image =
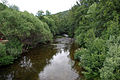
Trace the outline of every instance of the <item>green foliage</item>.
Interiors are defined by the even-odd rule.
[[[11,64],[14,60],[15,59],[19,56],[20,53],[21,55],[22,51],[22,44],[19,42],[20,41],[14,38],[11,39],[13,40],[9,40],[9,42],[5,44],[1,44],[0,42],[0,66],[5,65]]]
[[[89,8],[88,12],[86,13],[88,14],[92,14],[96,13],[96,8],[97,4],[95,3],[93,3]]]
[[[6,46],[5,45],[0,43],[0,57],[2,57],[6,55]]]
[[[84,48],[80,48],[82,49],[78,49],[75,53],[74,58],[81,61],[82,57],[80,56],[83,55],[89,52],[88,51],[88,50]]]
[[[119,41],[120,43],[120,37],[114,38],[116,37],[112,37],[112,39],[110,38],[107,43],[110,43],[108,44],[109,46],[108,45],[109,49],[107,53],[108,53],[103,65],[103,66],[100,70],[100,76],[102,80],[119,80],[120,79],[119,75],[120,77],[120,46]]]
[[[5,65],[7,65],[13,63],[14,59],[14,57],[12,56],[3,56],[5,57],[1,57],[0,60],[0,66]]]
[[[19,7],[15,5],[10,5],[9,8],[19,11]]]
[[[55,23],[56,19],[56,16],[52,15],[51,14],[47,9],[46,11],[46,15],[42,13],[45,13],[41,10],[42,11],[38,11],[36,16],[38,17],[40,21],[42,21],[45,25],[46,26],[47,25],[52,34],[55,35],[58,33],[57,28],[56,21]]]
[[[100,70],[101,72],[100,76],[102,80],[119,80],[120,79],[119,75],[120,77],[120,67],[119,69],[120,63],[120,46],[116,45],[114,45],[109,48],[109,49],[107,58],[106,58],[102,69]]]
[[[37,13],[38,18],[39,17],[44,15],[42,14],[45,13],[41,10],[40,9]]]
[[[76,58],[79,60],[80,60],[80,62],[81,66],[86,70],[82,72],[84,73],[83,74],[85,75],[86,79],[93,79],[95,77],[99,77],[100,71],[99,73],[99,68],[100,70],[102,66],[105,58],[106,52],[105,41],[101,39],[97,38],[95,40],[91,41],[87,47],[79,50],[76,52],[75,57]]]
[[[76,36],[76,43],[81,46],[83,46],[85,44],[84,40],[85,36],[86,35],[81,33],[80,35]]]
[[[13,57],[8,55],[6,52],[6,48],[5,44],[1,44],[0,42],[0,67],[2,65],[6,65],[12,63],[12,61],[15,59]]]
[[[51,41],[52,39],[52,35],[50,30],[48,29],[49,27],[32,14],[30,14],[27,12],[20,12],[12,10],[5,10],[1,12],[0,15],[5,18],[0,18],[0,27],[1,25],[0,31],[3,35],[4,33],[4,36],[8,37],[12,36],[17,37],[21,40],[20,41],[24,42],[25,40],[30,39],[29,42],[30,44],[45,43],[47,41]]]
[[[11,39],[11,41],[10,39],[8,43],[6,43],[6,48],[7,54],[10,54],[8,55],[15,57],[13,58],[17,58],[22,52],[22,46],[23,46],[18,39],[14,38]]]
[[[54,20],[53,21],[52,17],[48,16],[50,17],[44,16],[41,20],[47,24],[53,35],[55,35],[57,32],[57,27]]]
[[[54,18],[53,18],[57,27],[57,34],[65,34],[65,33],[72,37],[73,33],[72,34],[73,30],[73,28],[71,32],[71,29],[70,24],[71,24],[69,20],[69,11],[63,11],[65,12],[61,12],[54,15]]]
[[[7,8],[7,6],[6,6],[1,3],[0,4],[0,11],[1,11]]]
[[[46,14],[47,16],[52,14],[47,10],[46,9]]]
[[[120,80],[120,36],[120,4],[119,6],[120,2],[119,0],[79,0],[76,5],[75,5],[69,10],[52,15],[51,16],[49,11],[46,11],[46,15],[44,15],[42,10],[38,12],[36,16],[25,11],[26,12],[22,12],[15,10],[13,8],[18,9],[16,7],[12,7],[13,9],[12,9],[11,9],[4,5],[0,3],[0,33],[2,33],[5,38],[9,40],[10,41],[6,44],[0,44],[0,66],[12,63],[12,61],[18,57],[22,52],[23,47],[27,45],[31,45],[31,46],[35,45],[39,43],[44,43],[52,41],[53,36],[57,34],[62,34],[66,33],[71,37],[73,37],[74,35],[75,41],[81,48],[82,49],[78,49],[75,53],[75,60],[76,58],[80,62],[80,66],[84,68],[83,73],[86,79],[89,80]]]
[[[71,15],[75,15],[71,18],[73,24],[76,26],[75,31],[75,38],[77,43],[83,48],[77,51],[75,55],[75,59],[76,57],[80,62],[81,66],[85,69],[83,72],[84,75],[86,79],[91,80],[95,79],[106,80],[119,80],[120,78],[120,65],[119,60],[120,60],[119,56],[120,52],[119,47],[120,44],[119,37],[118,37],[120,33],[120,13],[119,15],[120,4],[119,6],[120,1],[118,0],[80,0],[80,2],[70,10],[74,12],[72,12]],[[87,53],[86,51],[87,49]]]
[[[50,28],[47,23],[42,21],[38,18],[32,14],[28,13],[27,11],[23,12],[18,11],[16,7],[14,6],[13,6],[9,8],[6,6],[0,3],[0,32],[4,38],[4,39],[8,39],[9,41],[5,45],[1,44],[0,43],[1,49],[0,62],[0,66],[2,65],[6,65],[12,63],[15,58],[16,60],[18,56],[22,53],[23,49],[23,48],[28,49],[28,48],[36,45],[40,43],[52,42],[53,37],[53,33],[52,35]],[[54,22],[51,20],[53,19],[49,20],[50,23],[50,21]],[[54,24],[54,23],[51,24],[55,25]],[[28,46],[27,48],[25,47]],[[13,9],[14,8],[16,9]]]

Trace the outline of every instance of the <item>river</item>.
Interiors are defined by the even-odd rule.
[[[58,38],[54,40],[54,43],[47,45],[40,46],[36,48],[31,50],[27,53],[22,54],[22,55],[19,59],[15,61],[15,63],[6,67],[1,67],[0,70],[0,80],[80,80],[80,79],[82,76],[80,72],[81,70],[77,63],[74,59],[74,52],[77,48],[78,47],[74,44],[73,39],[65,37],[61,37],[63,38]]]

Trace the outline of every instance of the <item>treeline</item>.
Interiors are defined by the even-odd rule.
[[[75,54],[75,59],[79,60],[80,63],[78,64],[84,69],[82,73],[84,74],[86,80],[120,80],[120,1],[118,0],[79,0],[76,5],[75,4],[69,12],[68,11],[67,21],[66,25],[67,24],[70,35],[73,35],[75,38],[76,43],[79,45],[80,49],[77,50]]]
[[[38,12],[35,17],[34,15],[27,12],[28,11],[21,12],[18,7],[14,5],[9,7],[1,3],[0,4],[0,39],[3,39],[0,41],[8,40],[8,42],[4,44],[1,41],[0,44],[0,66],[5,65],[7,65],[13,63],[13,61],[19,57],[21,53],[26,51],[31,48],[36,46],[38,44],[45,44],[49,42],[52,42],[54,36],[58,33],[57,26],[55,22],[55,20],[58,18],[53,15],[51,15],[49,11],[46,11],[46,15],[45,13],[44,15],[42,11],[38,11]]]

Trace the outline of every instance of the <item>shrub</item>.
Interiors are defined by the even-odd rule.
[[[102,69],[100,69],[100,76],[101,80],[120,80],[120,44],[119,43],[120,39],[118,36],[117,38],[113,37],[112,36],[113,39],[110,38],[107,42],[109,42],[110,45],[107,47],[109,48],[107,53],[108,53],[104,62]]]
[[[0,43],[0,57],[6,56],[6,46],[5,45]]]
[[[13,63],[14,59],[14,57],[12,56],[4,56],[0,58],[0,66],[4,65],[8,65],[12,63]]]
[[[14,38],[13,38],[10,40],[9,41],[6,45],[7,54],[10,56],[14,56],[12,57],[17,58],[22,52],[22,46],[23,46],[18,39]]]
[[[99,69],[101,69],[106,56],[106,50],[105,41],[102,39],[96,38],[96,39],[92,41],[93,42],[88,44],[90,45],[86,46],[86,49],[84,49],[84,48],[77,51],[75,55],[75,58],[80,60],[80,62],[81,66],[86,70],[84,71],[83,72],[83,73],[86,78],[87,79],[91,79],[99,77],[100,71],[99,73]]]
[[[81,56],[89,52],[88,51],[88,50],[84,48],[82,48],[77,50],[76,51],[74,57],[76,59],[80,61],[81,61]]]
[[[1,44],[0,42],[0,66],[3,65],[7,65],[11,63],[12,63],[12,62],[14,59],[14,57],[7,54],[6,52],[6,48],[5,44]]]

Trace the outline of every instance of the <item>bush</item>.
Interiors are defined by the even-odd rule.
[[[14,60],[13,56],[8,55],[6,52],[6,48],[5,44],[1,44],[0,42],[0,66],[3,65],[7,65],[11,63],[12,63],[13,59]]]
[[[6,46],[5,45],[0,43],[0,57],[6,56]]]
[[[100,69],[100,76],[101,80],[120,80],[120,44],[118,44],[120,40],[119,36],[118,38],[113,37],[112,41],[111,38],[106,42],[109,42],[110,45],[108,47],[109,49],[107,53],[108,53],[104,62],[102,69]]]
[[[13,39],[9,40],[8,44],[7,42],[6,45],[7,54],[14,57],[15,58],[17,58],[22,52],[22,46],[23,46],[18,39],[15,38],[11,38]]]
[[[1,31],[3,35],[7,37],[5,38],[10,38],[12,36],[13,38],[13,36],[18,38],[20,41],[24,42],[25,40],[32,45],[33,44],[44,43],[48,41],[52,41],[52,39],[53,37],[51,32],[48,26],[45,25],[47,24],[45,24],[40,20],[32,14],[29,13],[25,11],[26,12],[21,12],[14,10],[8,9],[6,9],[0,12],[1,17],[0,20],[0,24],[1,28],[0,29],[0,33]]]
[[[81,66],[86,70],[84,71],[83,72],[83,73],[86,78],[87,79],[91,79],[99,77],[100,74],[99,69],[101,69],[103,65],[104,59],[105,61],[106,54],[106,50],[105,41],[101,39],[97,38],[96,39],[91,42],[93,43],[89,43],[89,44],[86,48],[85,50],[84,48],[77,51],[75,55],[75,58],[80,60],[80,61]]]
[[[12,63],[13,63],[14,59],[14,57],[12,56],[4,56],[0,58],[0,66],[4,65],[8,65]]]
[[[88,50],[84,48],[83,48],[76,50],[74,57],[76,59],[80,61],[81,61],[81,56],[88,53]]]

